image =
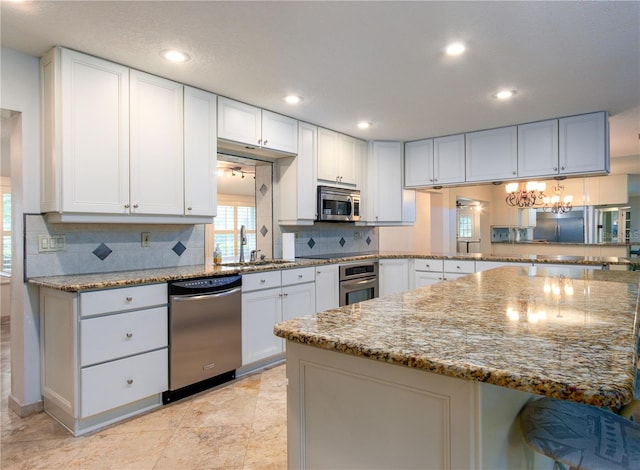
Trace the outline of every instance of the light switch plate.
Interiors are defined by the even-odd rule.
[[[150,232],[142,232],[141,235],[141,246],[144,247],[150,247],[151,245],[151,243]]]
[[[66,235],[54,235],[50,236],[46,235],[38,235],[38,253],[47,252],[51,252],[62,251],[66,249]]]

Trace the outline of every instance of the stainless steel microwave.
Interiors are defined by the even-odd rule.
[[[360,191],[356,190],[325,186],[321,185],[317,187],[317,221],[323,221],[346,222],[360,221]]]

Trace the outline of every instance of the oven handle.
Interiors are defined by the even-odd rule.
[[[357,286],[365,284],[373,283],[375,284],[377,280],[376,277],[368,277],[364,279],[353,280],[341,281],[339,286],[344,287]]]

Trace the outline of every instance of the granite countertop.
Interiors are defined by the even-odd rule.
[[[479,381],[542,395],[600,406],[618,406],[632,400],[634,392],[640,272],[568,269],[563,277],[549,275],[544,268],[503,267],[450,281],[282,322],[275,327],[274,334],[285,339],[343,353],[464,379]]]
[[[239,266],[239,263],[231,263],[218,266],[207,264],[178,267],[101,273],[36,277],[28,279],[29,283],[42,287],[48,287],[63,291],[72,292],[147,284],[207,276],[219,276],[237,274],[247,274],[256,272],[294,268],[372,259],[440,259],[509,262],[520,262],[591,265],[619,265],[640,264],[640,258],[635,259],[615,257],[556,256],[536,255],[491,255],[475,253],[465,254],[383,252],[373,254],[342,256],[323,260],[299,258],[294,261],[270,260],[258,265],[249,263]]]

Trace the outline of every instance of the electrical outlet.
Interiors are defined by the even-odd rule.
[[[362,231],[359,231],[357,230],[353,232],[354,234],[354,240],[358,240],[362,239],[363,236]]]
[[[151,241],[150,232],[142,232],[141,235],[141,246],[144,247],[150,247],[151,245]]]

